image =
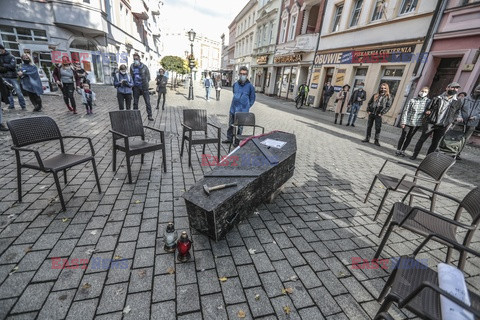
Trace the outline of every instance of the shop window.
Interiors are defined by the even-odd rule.
[[[412,12],[415,11],[418,1],[419,0],[403,0],[401,8],[400,14],[407,14]]]
[[[375,4],[375,5],[371,21],[381,20],[383,18],[385,5],[385,0],[377,0]]]
[[[364,0],[356,0],[354,5],[351,18],[350,27],[352,27],[358,25],[359,19],[361,12],[363,1]]]
[[[389,86],[389,91],[393,98],[395,98],[403,76],[404,70],[403,68],[385,68],[380,83],[387,83]]]
[[[343,4],[336,5],[334,18],[333,19],[332,32],[334,32],[339,31],[340,27],[340,23],[341,17],[343,10],[344,5]]]

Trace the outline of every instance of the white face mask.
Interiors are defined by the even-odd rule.
[[[423,98],[424,97],[428,96],[427,95],[427,93],[425,92],[419,92],[418,96]]]
[[[126,75],[126,71],[125,70],[121,70],[120,73],[124,75],[125,73]]]

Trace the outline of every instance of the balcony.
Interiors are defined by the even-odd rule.
[[[132,14],[138,19],[144,20],[148,20],[149,16],[148,15],[147,8],[146,8],[143,0],[136,0],[130,3],[132,4],[131,10]]]
[[[82,3],[72,2],[69,3],[65,2],[55,2],[52,6],[53,15],[54,19],[54,23],[67,29],[89,35],[102,35],[108,33],[106,13],[97,8]]]

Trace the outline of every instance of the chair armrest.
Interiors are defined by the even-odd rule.
[[[161,133],[159,132],[163,132],[161,130],[148,126],[143,126],[144,128],[152,130]]]
[[[262,134],[264,134],[265,128],[262,126],[258,125],[254,125],[254,127],[257,127],[262,129]]]
[[[398,226],[402,226],[409,216],[414,210],[418,210],[435,217],[455,225],[462,228],[469,230],[473,230],[476,229],[476,226],[469,226],[461,223],[455,220],[451,219],[448,218],[433,212],[423,208],[419,207],[415,206],[417,207],[412,207],[409,213],[403,219]]]
[[[377,173],[381,173],[388,162],[395,163],[397,164],[406,166],[411,167],[416,169],[417,167],[418,166],[409,163],[396,160],[392,159],[386,159],[379,172]]]
[[[404,299],[398,302],[398,308],[402,308],[410,302],[414,298],[424,289],[429,288],[450,300],[462,308],[470,312],[476,316],[476,317],[480,317],[480,310],[477,310],[470,306],[469,306],[449,293],[439,287],[435,284],[428,281],[424,281],[416,288]]]
[[[45,168],[39,152],[36,150],[26,148],[16,147],[12,146],[11,149],[17,152],[33,152],[35,156],[41,170],[45,170]]]
[[[193,129],[192,128],[188,126],[183,123],[181,123],[182,126],[188,130],[186,131],[193,131]]]
[[[160,133],[161,143],[164,144],[165,142],[164,135],[164,131],[162,131],[158,129],[148,126],[144,126],[144,128],[149,129],[156,132]]]
[[[209,125],[215,128],[220,129],[220,127],[209,122],[207,122],[207,125]]]
[[[129,143],[128,136],[126,135],[113,130],[109,130],[112,134],[114,138],[114,145],[116,145],[116,142],[115,135],[117,135],[124,139],[125,147],[127,149],[129,149]]]
[[[410,177],[414,179],[422,180],[425,181],[430,182],[435,184],[439,184],[441,182],[437,180],[435,180],[421,176],[414,175],[407,173],[405,173],[399,181],[396,186],[394,190],[396,190],[402,183],[405,179],[405,178]],[[411,188],[409,191],[410,191],[413,189]]]
[[[217,134],[219,139],[221,139],[221,129],[220,127],[209,122],[207,122],[207,125],[209,125],[217,129]]]
[[[429,234],[425,239],[414,251],[412,254],[413,257],[415,257],[427,243],[431,240],[437,238],[435,239],[441,240],[450,244],[455,250],[467,252],[480,258],[480,252],[478,252],[457,242],[438,234]]]
[[[459,204],[461,203],[461,200],[458,199],[446,194],[423,186],[415,185],[416,186],[412,186],[402,200],[402,202],[404,202],[413,189],[418,188],[432,193],[446,198],[451,200]]]
[[[113,130],[109,130],[112,134],[117,135],[123,138],[128,138],[128,136],[126,135]]]
[[[62,136],[62,138],[77,139],[87,139],[89,144],[92,156],[95,156],[95,153],[94,148],[92,143],[91,138],[87,137],[77,136]]]

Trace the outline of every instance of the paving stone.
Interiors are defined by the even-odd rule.
[[[36,242],[39,237],[41,236],[45,229],[46,228],[28,228],[15,240],[14,244],[19,244],[32,243]]]
[[[153,287],[152,302],[166,301],[167,300],[175,299],[175,275],[160,275],[154,277]],[[178,297],[177,302],[178,304]],[[185,286],[187,288],[189,287]]]
[[[18,263],[23,257],[30,246],[28,245],[13,245],[15,246],[10,246],[0,257],[0,264],[5,264]]]
[[[195,320],[203,318],[201,312],[194,312],[196,313],[191,313],[179,316],[177,319],[180,320]]]
[[[362,285],[356,279],[352,277],[347,277],[349,278],[344,278],[340,279],[340,280],[345,287],[346,288],[348,288],[349,293],[352,295],[357,302],[363,302],[368,301],[374,299]]]
[[[323,271],[328,269],[328,266],[323,262],[323,258],[322,260],[319,255],[314,252],[303,253],[303,258],[307,261],[308,265],[316,272]]]
[[[256,253],[259,253],[264,252],[264,248],[257,237],[249,237],[247,238],[243,238],[244,244],[245,242],[245,246],[248,250],[252,249],[256,251]]]
[[[300,281],[290,281],[284,283],[285,288],[292,288],[293,290],[292,294],[289,294],[289,296],[296,308],[299,309],[306,307],[309,307],[314,305],[314,303],[309,295],[307,290],[302,284]]]
[[[20,296],[22,292],[27,286],[32,278],[35,272],[16,272],[10,275],[7,278],[0,287],[0,299],[15,297]]]
[[[124,315],[123,319],[127,320],[128,319],[143,320],[141,319],[150,320],[150,304],[151,306],[150,297],[150,292],[143,292],[141,293],[131,294],[127,295],[126,306],[130,306],[131,310],[129,313]]]
[[[66,290],[68,291],[54,292],[50,293],[45,304],[39,314],[37,319],[64,319],[66,316],[75,294],[75,290]]]
[[[200,300],[197,285],[195,284],[193,285],[178,286],[176,292],[177,290],[177,313],[179,314],[196,311],[196,310],[200,310]]]
[[[129,281],[133,262],[132,260],[123,260],[116,264],[111,264],[117,267],[115,268],[111,267],[108,271],[108,274],[106,284],[110,284]]]
[[[275,243],[269,243],[263,245],[268,256],[271,261],[280,260],[285,259],[285,256],[279,246]]]
[[[66,240],[59,240],[50,252],[51,253],[47,256],[50,257],[68,257],[73,251],[78,241],[77,239],[68,239]]]
[[[75,301],[78,300],[83,300],[95,298],[99,297],[102,291],[105,281],[108,272],[100,272],[102,273],[85,274],[82,279],[80,283],[79,288],[75,297]]]
[[[245,293],[252,315],[254,319],[258,317],[274,313],[273,307],[272,306],[265,291],[260,287],[254,287],[256,288],[245,289]]]
[[[230,251],[227,244],[226,240],[221,240],[217,242],[213,242],[211,245],[212,252],[215,257],[221,257],[230,255]],[[196,250],[203,250],[200,248],[198,248],[198,246],[194,246],[198,249]]]
[[[47,250],[45,251],[36,251],[28,252],[18,265],[18,270],[21,271],[28,271],[37,270],[41,265],[47,256],[49,251]]]
[[[66,319],[69,320],[87,320],[94,319],[95,315],[95,311],[97,307],[98,303],[98,299],[90,299],[92,300],[75,301],[71,306]]]
[[[137,242],[137,248],[155,247],[156,237],[156,232],[141,232],[139,235]]]
[[[317,276],[313,270],[308,266],[302,266],[294,269],[296,273],[302,282],[304,286],[308,289],[321,286],[323,284],[322,283]]]
[[[221,258],[217,258],[216,260],[217,272],[220,277],[233,277],[238,275],[237,270],[235,267],[233,260],[231,257],[223,257]]]
[[[105,285],[97,310],[97,314],[100,314],[123,310],[126,296],[127,292],[128,283],[119,283],[121,284]]]
[[[117,247],[115,251],[114,256],[119,256],[125,259],[133,259],[135,254],[135,250],[136,244],[135,242],[129,242],[125,243],[118,243]]]
[[[204,319],[227,319],[226,307],[223,301],[222,294],[211,294],[213,295],[203,296],[202,295],[201,300],[202,312]]]
[[[6,299],[0,300],[0,317],[1,319],[5,319],[7,316],[10,310],[13,306],[17,300],[17,298],[12,298],[10,299]]]
[[[153,248],[145,248],[141,249],[137,249],[135,253],[134,266],[134,268],[139,268],[150,267],[154,265],[155,249]]]
[[[77,288],[83,276],[85,270],[79,267],[80,268],[72,269],[63,269],[58,278],[53,289],[53,291],[63,290],[73,288]]]
[[[97,253],[98,252],[113,251],[115,248],[117,242],[118,236],[101,236],[98,240],[98,241],[95,247]]]
[[[219,280],[216,270],[212,269],[209,270],[201,271],[197,273],[198,283],[201,295],[204,295],[221,291]]]
[[[168,301],[164,302],[152,304],[151,320],[175,320],[176,318],[176,309],[175,302],[173,301]]]
[[[196,269],[199,270],[203,270],[215,268],[215,261],[212,252],[208,250],[204,250],[200,251],[195,251],[195,261]]]
[[[317,274],[320,279],[322,283],[328,290],[332,295],[338,295],[343,293],[347,293],[348,291],[337,278],[331,271],[327,270],[328,271],[324,271],[317,273]]]
[[[267,255],[264,253],[257,254],[257,253],[251,256],[251,257],[253,261],[258,272],[259,273],[273,271],[275,270]]]
[[[308,290],[316,305],[321,311],[324,316],[328,316],[336,313],[341,312],[341,308],[336,302],[329,292],[325,287],[321,287]]]
[[[155,258],[155,275],[168,273],[169,268],[175,269],[175,255],[176,254],[173,253],[169,254],[164,254],[156,255]],[[197,253],[195,253],[196,257]]]
[[[221,286],[224,298],[225,298],[225,303],[229,305],[230,304],[234,304],[244,302],[246,301],[245,298],[240,281],[240,279],[236,277],[232,278],[228,278],[226,282],[221,282]]]
[[[131,227],[127,228],[123,228],[119,239],[120,242],[135,241],[137,240],[139,232],[139,227]]]
[[[302,320],[323,320],[324,318],[319,308],[317,307],[311,307],[309,308],[305,308],[298,311],[299,314]]]
[[[238,267],[238,265],[251,264],[252,262],[249,251],[244,247],[234,247],[230,249],[230,250],[235,263]]]
[[[239,312],[243,312],[245,314],[245,318],[242,319],[245,319],[252,320],[253,318],[251,314],[248,306],[245,302],[241,304],[231,305],[227,306],[228,319],[235,319],[239,318],[238,316]]]
[[[52,281],[47,283],[30,284],[25,290],[12,311],[12,313],[19,313],[40,310],[48,296],[53,285]]]
[[[342,295],[335,297],[335,299],[338,303],[338,304],[342,306],[342,310],[349,318],[362,319],[370,319],[370,318],[364,311],[351,295],[347,294],[348,295]]]
[[[301,319],[296,309],[295,309],[291,300],[288,296],[284,295],[274,298],[271,299],[271,302],[275,311],[276,317],[278,319],[283,319],[287,320],[294,319],[300,320]],[[287,306],[290,310],[288,314],[286,314],[285,309]]]

